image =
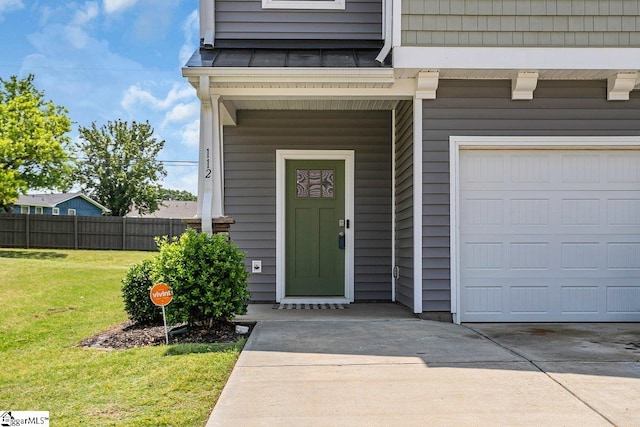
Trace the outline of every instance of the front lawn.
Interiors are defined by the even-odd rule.
[[[168,346],[149,347],[122,351],[109,351],[78,347],[80,341],[126,319],[120,291],[122,279],[130,266],[153,255],[145,252],[0,249],[0,410],[27,410],[50,411],[51,426],[203,426],[225,383],[241,349],[241,344],[222,347],[213,352],[168,351]]]

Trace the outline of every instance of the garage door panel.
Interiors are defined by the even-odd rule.
[[[637,315],[638,311],[640,311],[640,289],[638,286],[630,285],[625,286],[621,285],[613,285],[607,287],[607,312],[612,313],[632,315]]]
[[[565,190],[563,194],[554,195],[549,191],[526,191],[527,197],[523,197],[522,192],[513,190],[515,196],[508,198],[496,198],[498,189],[493,191],[473,192],[473,197],[462,198],[461,203],[467,208],[461,214],[460,227],[479,226],[544,226],[552,224],[570,227],[590,226],[595,227],[609,226],[616,227],[604,232],[625,234],[629,231],[621,227],[640,225],[640,191],[606,191],[607,197],[602,199],[603,191],[579,191]],[[637,227],[630,230],[637,232]]]
[[[607,204],[606,209],[608,213],[608,225],[620,227],[629,226],[640,226],[640,198],[634,198],[632,193],[624,197],[623,193],[616,197],[611,197],[607,199]]]
[[[461,151],[460,218],[460,276],[461,290],[460,309],[462,321],[640,321],[640,153],[636,151],[569,150],[525,151],[498,150],[486,151]]]
[[[549,286],[541,285],[522,285],[518,286],[513,286],[509,287],[509,301],[510,305],[509,310],[511,314],[547,314],[550,308],[550,295]]]
[[[497,241],[480,241],[466,242],[463,249],[465,253],[463,268],[465,270],[473,270],[492,271],[492,275],[497,270],[503,270],[505,263],[504,257],[506,256],[503,242]]]
[[[624,153],[618,152],[607,155],[607,181],[611,183],[628,184],[640,184],[640,156],[634,155],[627,155],[628,151]]]
[[[604,300],[602,293],[601,287],[595,285],[583,286],[577,284],[573,286],[564,284],[561,288],[561,310],[563,314],[580,314],[597,315],[602,309],[600,302]]]
[[[499,286],[473,286],[465,287],[464,294],[463,303],[466,307],[465,313],[469,315],[484,316],[490,315],[499,316],[504,312],[503,295],[503,287]]]
[[[628,271],[637,273],[640,269],[640,243],[636,242],[611,242],[607,244],[607,268],[611,270],[630,270]]]
[[[549,242],[533,242],[529,240],[521,242],[511,242],[509,246],[509,269],[512,271],[516,270],[521,271],[548,271],[550,267],[551,248]]]

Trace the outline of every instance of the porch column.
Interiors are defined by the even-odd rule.
[[[422,135],[423,131],[422,126],[423,113],[422,109],[423,99],[417,96],[413,100],[413,176],[413,245],[414,269],[413,273],[414,281],[413,297],[414,301],[414,305],[413,309],[414,313],[422,313],[422,303],[423,293],[422,289],[423,277],[422,241],[423,217],[422,195],[423,187],[422,179],[423,171],[423,146]]]
[[[210,94],[209,76],[200,76],[198,93],[201,103],[200,128],[200,136],[198,198],[198,206],[197,215],[201,220],[202,232],[213,233],[212,219],[223,217],[222,186],[221,138],[220,111],[220,96]]]
[[[423,70],[418,73],[416,80],[416,88],[413,103],[414,108],[413,115],[413,132],[414,136],[413,145],[413,199],[414,237],[413,241],[414,247],[414,313],[423,313],[423,238],[422,234],[424,221],[423,216],[423,106],[423,100],[432,100],[436,98],[439,81],[439,70]]]

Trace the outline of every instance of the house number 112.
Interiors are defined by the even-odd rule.
[[[205,178],[207,179],[211,178],[211,175],[212,171],[210,167],[210,149],[207,148],[206,151],[206,161]]]

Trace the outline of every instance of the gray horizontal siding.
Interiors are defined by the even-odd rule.
[[[453,135],[460,136],[486,136],[509,135],[536,136],[640,136],[640,123],[638,112],[640,108],[640,92],[632,92],[630,102],[606,102],[606,81],[539,81],[532,101],[511,101],[510,96],[511,81],[467,81],[442,80],[439,85],[437,99],[423,102],[423,136],[424,152],[423,183],[423,311],[450,311],[449,202],[449,137]]]
[[[414,280],[413,265],[414,260],[413,251],[414,247],[413,242],[413,113],[412,102],[406,101],[400,103],[396,111],[395,136],[396,140],[395,157],[395,211],[396,219],[395,228],[396,234],[395,238],[396,264],[399,268],[399,276],[396,280],[396,301],[412,309],[414,305],[413,284]]]
[[[254,259],[262,259],[263,273],[252,275],[249,280],[252,301],[275,301],[276,177],[276,149],[333,149],[356,150],[355,179],[355,217],[353,221],[355,234],[355,300],[391,300],[391,113],[374,111],[360,112],[276,111],[239,111],[239,126],[225,128],[224,145],[225,173],[225,213],[233,217],[236,222],[231,229],[232,240],[247,254],[247,266]]]
[[[338,40],[382,40],[382,0],[346,0],[346,10],[299,10],[263,9],[261,0],[217,0],[216,5],[216,39],[271,39],[302,40],[306,39],[325,40],[329,39]]]
[[[449,1],[433,0],[407,0],[402,2],[402,45],[476,46],[640,46],[640,0],[453,0]]]

